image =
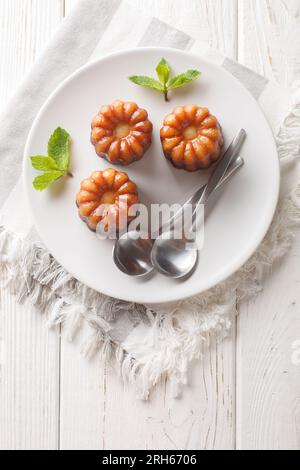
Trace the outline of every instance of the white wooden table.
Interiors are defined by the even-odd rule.
[[[97,358],[89,362],[80,356],[78,345],[61,341],[58,331],[48,331],[44,319],[29,306],[19,306],[4,289],[0,295],[0,448],[19,449],[90,449],[249,449],[300,449],[300,366],[292,361],[293,343],[300,340],[300,233],[293,249],[266,282],[264,292],[253,301],[241,306],[231,337],[221,345],[216,345],[213,339],[208,354],[203,363],[196,365],[190,378],[190,383],[181,399],[172,399],[168,382],[161,383],[148,403],[137,401],[132,391],[123,386],[117,376]],[[300,0],[128,0],[132,3],[191,34],[201,31],[202,40],[222,52],[283,85],[289,85],[300,78]],[[0,0],[0,109],[6,103],[65,15],[70,11],[76,0]]]

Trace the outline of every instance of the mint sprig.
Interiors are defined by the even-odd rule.
[[[48,156],[39,155],[30,157],[31,159],[32,165],[35,169],[44,172],[33,180],[33,185],[36,190],[41,191],[45,189],[54,181],[66,174],[73,175],[69,172],[70,154],[69,150],[71,138],[67,131],[59,127],[57,127],[51,136],[48,142]]]
[[[128,77],[132,82],[138,85],[156,90],[164,93],[165,101],[168,101],[168,91],[185,85],[199,78],[201,74],[198,70],[194,69],[187,70],[186,72],[177,75],[173,77],[170,77],[171,73],[171,69],[166,59],[162,58],[161,59],[156,68],[156,72],[159,80],[153,78],[148,76],[141,76],[135,75]]]

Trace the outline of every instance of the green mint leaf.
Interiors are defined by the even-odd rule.
[[[65,171],[69,168],[69,156],[70,136],[67,131],[59,127],[53,132],[50,138],[48,144],[48,156],[55,160],[59,169]]]
[[[157,80],[147,76],[130,76],[129,79],[130,80],[134,83],[141,86],[153,89],[158,91],[162,91],[165,89],[164,88],[161,83]]]
[[[168,96],[168,91],[173,89],[178,88],[195,80],[200,77],[201,73],[197,70],[188,70],[184,73],[179,74],[172,78],[170,78],[171,73],[171,69],[165,58],[161,58],[156,68],[156,71],[159,81],[151,77],[147,76],[136,76],[136,75],[128,77],[132,82],[136,84],[141,86],[150,88],[158,91],[163,92],[165,101],[169,101]]]
[[[45,173],[41,175],[36,177],[33,181],[33,185],[36,190],[41,191],[47,188],[53,181],[57,179],[64,174],[64,172],[59,170],[57,171],[45,172]]]
[[[167,62],[163,57],[158,64],[156,68],[157,75],[161,83],[164,85],[168,82],[170,74],[170,68],[168,63]]]
[[[168,90],[178,88],[199,78],[201,74],[198,70],[189,70],[184,73],[177,75],[170,80],[167,85]]]
[[[56,161],[52,158],[48,156],[32,156],[31,159],[32,164],[33,168],[34,168],[41,171],[45,171],[58,170],[58,167]]]

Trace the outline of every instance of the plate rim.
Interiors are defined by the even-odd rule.
[[[77,69],[60,82],[45,100],[35,117],[27,137],[24,149],[22,167],[22,180],[28,207],[35,227],[46,248],[56,261],[78,281],[101,294],[116,298],[122,301],[143,303],[153,305],[165,304],[184,300],[203,293],[209,290],[222,282],[224,282],[241,268],[250,258],[263,240],[271,224],[278,204],[280,188],[280,165],[275,137],[272,129],[260,105],[241,81],[224,68],[217,64],[215,64],[195,53],[175,48],[165,47],[148,46],[123,49],[105,54],[98,58],[90,61]],[[45,109],[55,96],[64,87],[76,77],[90,68],[92,68],[98,63],[108,58],[131,54],[142,50],[149,51],[160,51],[176,53],[194,58],[203,62],[227,75],[242,87],[248,95],[256,104],[269,130],[275,154],[277,155],[277,165],[273,165],[276,172],[274,176],[276,186],[273,193],[272,209],[264,218],[265,220],[252,245],[247,249],[242,257],[238,257],[238,261],[234,261],[229,268],[225,268],[219,271],[219,274],[215,275],[212,281],[207,283],[205,287],[199,290],[195,287],[192,292],[175,296],[174,294],[165,300],[132,300],[132,298],[122,295],[116,297],[115,293],[100,290],[96,287],[83,281],[67,268],[53,255],[45,242],[31,204],[28,188],[28,182],[26,176],[26,169],[28,152],[34,132]]]

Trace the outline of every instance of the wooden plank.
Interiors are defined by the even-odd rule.
[[[102,448],[102,442],[105,441],[105,428],[103,421],[105,414],[106,384],[106,377],[107,371],[98,354],[90,360],[80,355],[80,338],[76,338],[72,343],[68,342],[63,336],[61,346],[61,375],[60,398],[60,449],[97,449]]]
[[[14,298],[3,288],[0,292],[0,329],[1,353],[0,376],[0,449],[56,449],[58,444],[59,362],[59,336],[47,328],[43,316],[30,305],[24,306],[19,305]]]
[[[300,0],[239,0],[239,61],[259,73],[284,85],[291,85],[293,81],[300,79],[300,48],[299,44],[300,26]]]
[[[164,380],[157,386],[148,403],[138,399],[132,386],[122,385],[121,380],[114,368],[104,364],[99,356],[89,361],[79,356],[77,344],[62,342],[61,418],[61,449],[196,449],[233,448],[235,439],[234,392],[234,362],[232,342],[231,338],[218,345],[213,341],[203,363],[198,363],[192,369],[189,379],[189,385],[185,388],[181,397],[174,399],[169,383]]]
[[[12,95],[23,78],[41,52],[44,48],[60,21],[63,13],[63,0],[1,0],[0,5],[0,33],[1,37],[0,48],[1,65],[0,72],[0,110]]]
[[[182,2],[182,0],[166,0],[163,2],[160,0],[152,0],[148,3],[143,0],[127,0],[133,5],[140,9],[150,16],[154,16],[195,37],[201,41],[204,46],[209,46],[219,51],[232,58],[236,58],[237,46],[237,0],[199,0],[191,0],[188,2]]]
[[[238,322],[237,363],[237,447],[244,449],[300,449],[300,436],[299,423],[300,417],[299,396],[300,384],[299,365],[292,362],[293,345],[297,346],[300,335],[299,303],[300,299],[299,283],[300,235],[298,230],[293,249],[286,258],[275,266],[270,277],[266,282],[264,290],[256,299],[241,306]],[[239,0],[239,58],[244,64],[278,82],[287,85],[299,78],[299,63],[300,1],[258,0]],[[300,169],[293,168],[288,187],[300,179]]]
[[[173,399],[169,382],[161,381],[147,403],[137,399],[132,387],[124,386],[114,370],[104,365],[99,357],[89,361],[80,357],[76,345],[62,341],[61,360],[62,367],[61,390],[61,417],[60,424],[61,448],[66,449],[191,449],[229,449],[235,446],[235,331],[228,341],[216,346],[214,339],[203,363],[199,363],[192,367],[188,385],[179,399]],[[237,14],[236,1],[189,0],[189,3],[176,0],[153,0],[149,3],[142,0],[130,0],[131,4],[191,34],[200,35],[203,43],[208,43],[224,52],[231,57],[236,57],[236,36]],[[65,0],[66,14],[74,4],[72,0]]]
[[[300,330],[299,307],[300,303],[299,276],[300,242],[299,238],[293,250],[283,262],[281,266],[276,266],[261,295],[241,308],[238,326],[237,375],[237,444],[240,449],[300,449],[300,432],[299,428],[300,412],[300,387],[299,364],[292,362],[293,346],[300,338]]]
[[[59,337],[57,333],[47,329],[43,316],[30,306],[20,306],[6,290],[2,288],[0,296],[0,331],[1,353],[0,386],[0,449],[52,449],[58,447],[59,364]],[[6,103],[25,74],[50,38],[54,29],[62,19],[62,0],[0,0],[0,55],[1,59],[0,78],[0,109]]]

